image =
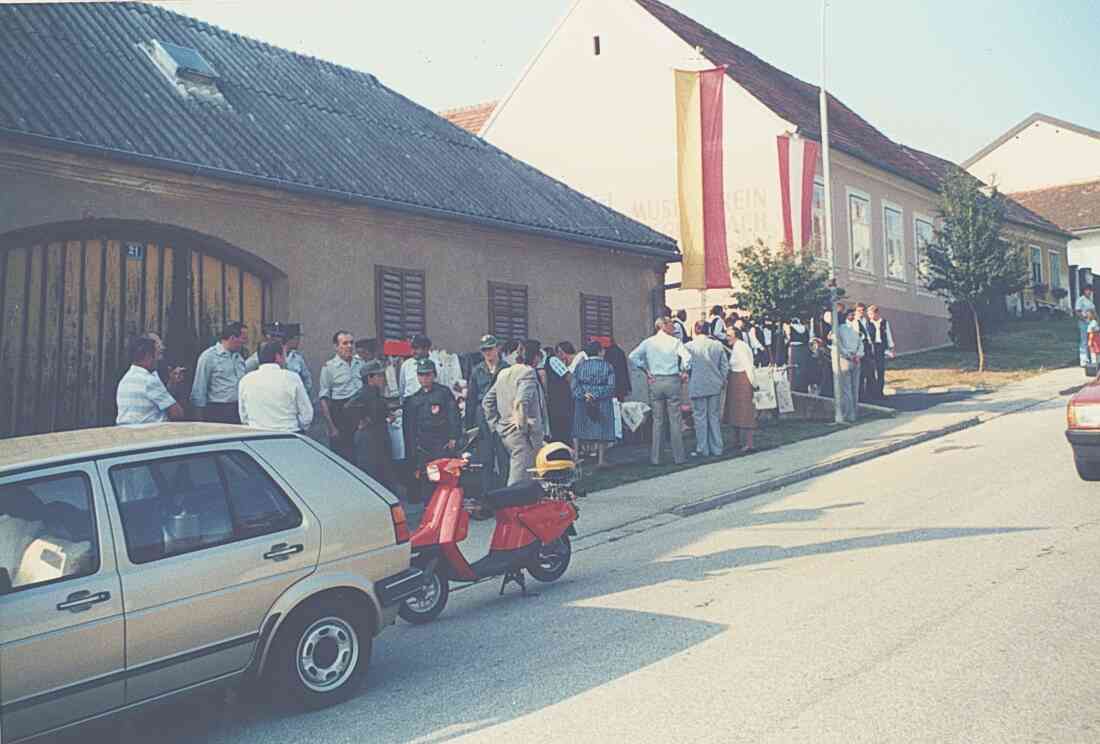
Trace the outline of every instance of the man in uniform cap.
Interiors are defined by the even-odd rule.
[[[265,324],[262,329],[263,335],[263,339],[260,346],[272,341],[278,341],[285,345],[286,333],[283,324],[276,322]],[[258,369],[260,365],[259,356],[259,347],[257,347],[257,351],[253,353],[245,360],[245,367],[246,373],[254,371]]]
[[[412,337],[411,346],[414,355],[403,362],[400,371],[398,382],[400,396],[403,403],[419,390],[419,373],[418,362],[428,359],[432,346],[431,340],[425,335],[419,334]]]
[[[313,390],[313,385],[311,373],[304,357],[299,350],[301,338],[301,325],[297,323],[287,323],[281,325],[285,332],[285,340],[284,345],[286,360],[286,369],[296,373],[301,379],[308,395],[312,398]]]
[[[414,394],[405,399],[403,406],[403,431],[405,439],[407,457],[417,470],[432,460],[452,454],[461,433],[461,423],[455,399],[450,390],[443,386],[435,384],[436,366],[429,358],[417,359],[416,370],[419,388]],[[413,487],[410,491],[410,501],[419,502],[424,495]]]
[[[361,396],[363,417],[359,426],[364,443],[363,469],[373,478],[388,489],[393,490],[391,479],[392,465],[392,456],[387,425],[394,419],[382,394],[386,384],[384,363],[377,359],[371,359],[363,364],[363,372],[365,383]]]
[[[486,491],[502,486],[506,482],[509,468],[508,457],[498,434],[487,425],[482,404],[486,395],[496,381],[500,371],[510,366],[501,359],[498,340],[493,334],[482,336],[479,345],[483,360],[474,366],[469,377],[465,413],[465,429],[478,428],[477,462],[483,465],[483,486]]]

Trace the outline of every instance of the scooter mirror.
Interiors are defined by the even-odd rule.
[[[464,452],[461,457],[462,459],[468,463],[472,460],[472,453],[468,452]]]

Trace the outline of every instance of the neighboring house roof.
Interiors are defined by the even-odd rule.
[[[1100,131],[1087,128],[1061,119],[1037,112],[1031,115],[970,157],[962,163],[963,168],[968,168],[972,165],[1004,144],[1035,123],[1041,122],[1093,138],[1100,139]]]
[[[1069,231],[1080,231],[1100,229],[1100,179],[1089,182],[1063,185],[1011,194],[1012,199]]]
[[[105,2],[0,5],[0,135],[38,145],[129,160],[152,166],[302,193],[311,196],[428,214],[677,260],[676,241],[583,195],[461,129],[380,83],[374,76],[262,43],[150,4]],[[141,47],[156,41],[194,48],[218,73],[214,98],[181,94]]]
[[[715,65],[727,65],[727,75],[778,116],[796,126],[802,135],[821,140],[820,89],[781,70],[658,0],[635,0],[641,7],[693,48],[699,48],[703,56]],[[830,94],[828,111],[830,144],[829,146],[938,193],[941,180],[947,166],[958,169],[954,163],[895,142]],[[1007,220],[1038,229],[1064,234],[1064,230],[1010,201]]]
[[[456,125],[475,135],[480,133],[485,123],[497,105],[497,100],[483,103],[440,111],[439,115]]]

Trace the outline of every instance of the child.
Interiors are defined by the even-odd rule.
[[[1098,322],[1096,313],[1093,311],[1086,312],[1087,325],[1088,347],[1090,358],[1090,363],[1095,366],[1100,358],[1100,322]]]

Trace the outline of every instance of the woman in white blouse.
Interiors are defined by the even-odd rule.
[[[756,414],[753,402],[753,394],[755,390],[755,369],[753,353],[741,330],[734,328],[728,330],[734,342],[731,349],[730,372],[726,400],[726,418],[735,428],[735,446],[739,446],[742,452],[753,451],[753,438],[756,425]]]

